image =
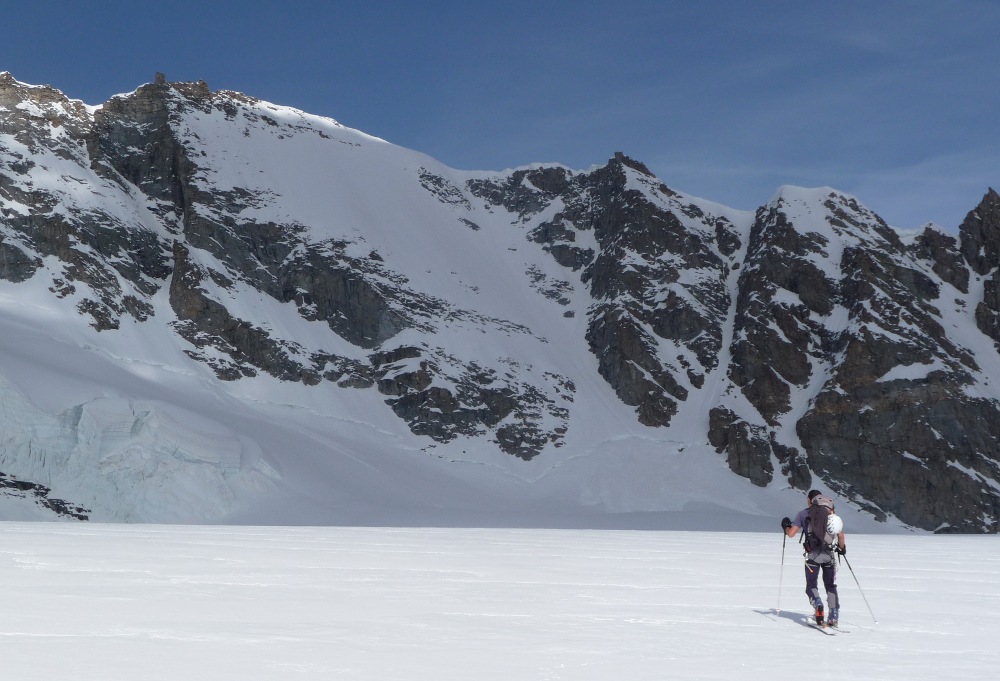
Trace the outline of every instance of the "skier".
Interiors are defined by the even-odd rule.
[[[808,494],[809,506],[798,513],[793,521],[786,517],[781,520],[781,526],[787,536],[794,538],[801,529],[805,531],[804,551],[805,559],[806,594],[815,610],[815,621],[818,626],[838,627],[840,603],[837,588],[837,562],[833,553],[846,555],[846,547],[842,521],[833,512],[833,501],[817,490],[811,490]],[[828,616],[824,625],[824,606],[818,590],[818,578],[821,571],[829,608]]]

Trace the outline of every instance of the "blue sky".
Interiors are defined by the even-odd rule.
[[[172,80],[206,80],[212,89],[232,89],[322,115],[434,157],[455,168],[491,170],[550,160],[581,169],[603,163],[619,150],[643,161],[671,187],[738,208],[751,209],[767,201],[779,185],[831,186],[853,194],[896,227],[916,227],[929,220],[954,229],[990,186],[1000,188],[1000,40],[1000,2],[993,0],[898,0],[817,2],[809,0],[564,1],[450,2],[434,1],[298,2],[52,0],[7,4],[0,67],[24,82],[52,85],[93,105],[152,80],[158,70]]]

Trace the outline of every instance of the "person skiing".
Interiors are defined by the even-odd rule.
[[[800,530],[804,531],[804,542],[806,593],[815,611],[815,621],[818,626],[838,627],[840,604],[836,581],[838,565],[833,553],[846,555],[846,546],[842,521],[833,513],[834,507],[832,500],[817,490],[811,490],[808,494],[808,506],[797,514],[794,520],[784,517],[781,522],[781,526],[787,537],[794,538]],[[828,613],[824,624],[824,605],[818,589],[818,579],[821,572],[827,597]]]

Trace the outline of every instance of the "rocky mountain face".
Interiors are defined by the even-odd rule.
[[[997,424],[995,399],[986,398],[993,354],[977,337],[969,344],[965,321],[981,304],[978,291],[970,293],[969,280],[978,277],[959,256],[958,240],[929,228],[906,244],[882,220],[846,197],[833,194],[811,205],[781,198],[756,214],[746,263],[740,281],[730,377],[759,416],[756,429],[732,430],[740,416],[722,406],[713,411],[713,422],[727,434],[715,433],[713,442],[730,452],[730,465],[761,485],[777,473],[770,457],[794,486],[806,489],[816,475],[839,494],[855,500],[880,518],[890,513],[923,528],[970,530],[996,515],[995,495]],[[996,196],[992,191],[969,217],[987,214]],[[975,237],[963,226],[962,243]]]
[[[199,83],[153,82],[95,108],[0,73],[0,282],[14,297],[35,282],[106,340],[133,328],[170,336],[191,362],[227,385],[268,377],[304,392],[328,385],[345,394],[372,395],[421,442],[456,448],[478,442],[531,468],[573,444],[573,433],[594,416],[583,393],[604,392],[653,439],[709,443],[734,473],[761,487],[824,487],[881,520],[892,519],[924,530],[997,533],[1000,523],[1000,389],[990,382],[1000,366],[1000,197],[991,189],[954,234],[932,226],[903,236],[853,198],[834,190],[786,188],[752,214],[674,192],[639,162],[620,154],[588,172],[538,165],[500,173],[463,173],[323,119]],[[20,455],[11,437],[0,443],[0,466],[17,468]],[[495,284],[509,301],[485,298]]]

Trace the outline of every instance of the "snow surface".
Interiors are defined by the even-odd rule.
[[[788,542],[783,558],[781,532],[745,533],[467,529],[306,528],[77,524],[0,522],[0,578],[5,586],[4,615],[0,622],[5,677],[22,681],[120,681],[346,679],[371,681],[693,679],[792,681],[806,677],[878,680],[995,679],[1000,658],[992,622],[1000,603],[1000,544],[995,537],[854,535],[848,527],[848,556],[865,598],[846,567],[839,576],[844,633],[829,637],[801,622],[807,611],[798,543]]]
[[[208,170],[196,180],[207,191],[248,190],[257,198],[240,218],[304,227],[315,243],[344,240],[351,257],[378,252],[392,273],[456,311],[475,311],[481,317],[448,327],[437,350],[497,371],[556,372],[576,385],[566,446],[524,463],[479,440],[461,438],[445,446],[414,436],[373,391],[282,383],[266,376],[226,383],[183,353],[189,347],[167,328],[173,317],[165,289],[149,301],[156,313],[143,324],[124,319],[118,332],[98,334],[76,310],[82,291],[58,299],[50,291],[62,265],[52,260],[27,283],[0,282],[0,471],[52,488],[52,496],[88,507],[94,520],[231,524],[215,525],[25,523],[53,517],[27,496],[0,490],[0,577],[4,586],[4,675],[19,680],[333,679],[794,679],[818,675],[851,679],[993,679],[1000,659],[989,624],[1000,602],[1000,548],[995,537],[925,536],[842,505],[851,560],[879,623],[869,612],[849,572],[840,576],[846,633],[830,638],[800,622],[806,610],[797,543],[782,546],[776,520],[803,506],[803,496],[780,479],[764,490],[737,476],[705,441],[707,410],[723,389],[731,329],[718,364],[667,430],[642,427],[600,376],[584,338],[589,293],[523,233],[531,227],[457,189],[472,177],[502,181],[512,173],[463,172],[322,118],[263,102],[249,102],[232,126],[218,113],[189,111],[180,124]],[[155,217],[152,203],[93,172],[81,146],[68,156],[38,148],[26,183],[59,197],[61,211],[108,215],[114,228],[141,227],[169,241],[172,227]],[[361,359],[367,353],[244,285],[237,291],[211,290],[242,317],[305,348]],[[828,237],[835,251],[816,266],[831,268],[842,245],[817,207],[832,190],[782,187],[774,198],[802,227]],[[968,295],[948,290],[942,319],[985,362],[983,377],[1000,374],[1000,360],[984,335],[962,334],[983,281],[975,279]],[[676,201],[728,219],[745,238],[753,215],[680,194]],[[565,287],[566,308],[540,294],[527,271]],[[661,202],[668,201],[639,173],[630,173],[630,186]],[[443,201],[420,183],[424,171],[444,180]],[[882,379],[910,378],[935,367],[915,364]],[[968,390],[988,396],[997,394],[985,377]],[[399,345],[427,340],[408,330],[392,341]],[[6,199],[0,207],[23,215],[29,207]],[[827,323],[846,326],[846,312],[839,308]],[[8,135],[3,141],[14,153],[28,152]],[[504,334],[482,334],[483,319]]]

